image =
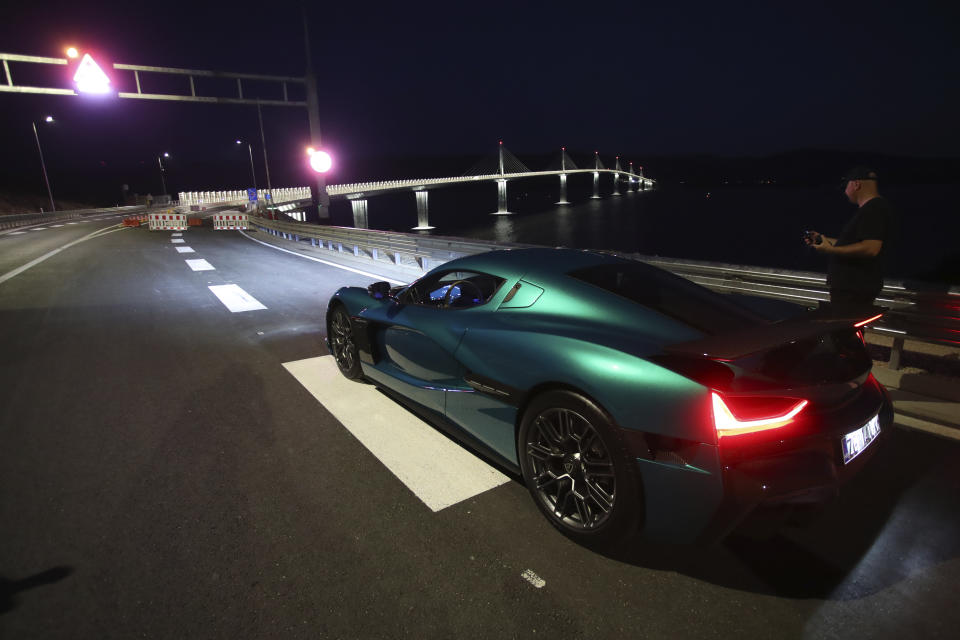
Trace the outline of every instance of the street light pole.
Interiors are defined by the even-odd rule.
[[[162,163],[161,156],[157,155],[158,163],[160,169],[160,173],[162,185],[162,195],[166,196],[167,194],[166,186],[165,181],[165,169]],[[169,153],[164,153],[162,157],[169,157]]]
[[[251,172],[253,183],[254,189],[257,189],[253,158],[252,153],[252,148],[251,143],[247,143],[250,162]],[[238,144],[238,145],[242,143],[242,140],[238,139],[234,141]]]
[[[252,154],[252,147],[250,143],[248,143],[248,148],[252,177],[254,189],[256,192],[257,188],[257,183],[255,174],[254,165]]]
[[[41,161],[42,171],[48,193],[52,212],[56,211],[51,189],[45,164],[40,143],[36,122],[33,120],[32,125],[38,149],[39,156]],[[48,116],[46,121],[50,122],[52,121],[52,117]]]
[[[269,170],[269,166],[265,141],[262,116],[260,103],[258,98],[257,108],[260,131],[261,141],[263,151],[266,175],[268,193],[272,199],[272,188]]]

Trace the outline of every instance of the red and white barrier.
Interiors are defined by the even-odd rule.
[[[232,213],[230,214],[214,214],[213,218],[214,226],[214,230],[246,230],[248,227],[248,215],[244,213]]]
[[[187,230],[187,215],[175,213],[151,213],[148,220],[149,230]]]

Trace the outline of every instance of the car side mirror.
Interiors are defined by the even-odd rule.
[[[392,297],[390,294],[391,287],[389,283],[385,281],[379,281],[381,282],[376,282],[368,286],[367,290],[370,297],[378,300],[391,299]]]

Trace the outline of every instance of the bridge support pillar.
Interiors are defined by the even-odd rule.
[[[366,199],[351,199],[351,204],[353,215],[354,227],[360,229],[364,229],[368,228],[368,207]]]
[[[612,196],[620,196],[619,187],[620,177],[618,173],[613,173],[613,191]]]
[[[428,230],[433,229],[436,227],[430,226],[428,218],[428,191],[424,190],[419,190],[415,192],[418,220],[418,225],[412,229],[415,230]]]
[[[555,204],[562,205],[569,205],[570,203],[567,199],[567,176],[565,173],[561,173],[559,177],[560,179],[560,200]]]
[[[594,171],[593,176],[593,195],[590,197],[593,199],[600,199],[599,190],[599,172]]]
[[[498,209],[493,215],[510,215],[510,213],[507,209],[507,179],[498,179],[497,181],[498,195]]]

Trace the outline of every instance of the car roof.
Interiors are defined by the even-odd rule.
[[[550,279],[577,269],[595,265],[628,262],[624,259],[591,251],[560,248],[526,248],[522,249],[498,250],[465,257],[444,264],[440,268],[444,270],[454,269],[484,272],[506,277],[524,277],[531,280]]]

